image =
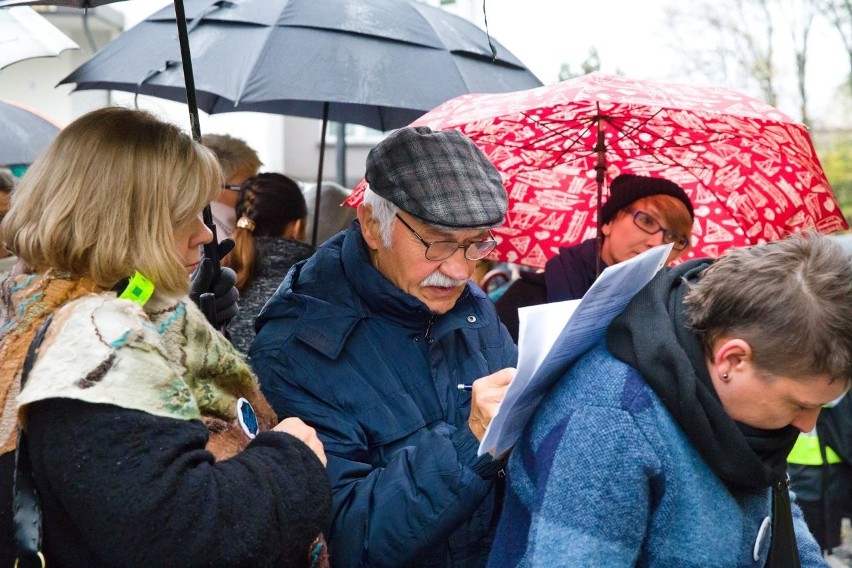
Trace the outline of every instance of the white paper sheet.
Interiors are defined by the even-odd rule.
[[[492,420],[479,446],[479,456],[494,449],[494,455],[500,455],[515,444],[540,401],[569,366],[604,337],[605,331],[613,319],[622,312],[631,298],[648,283],[665,263],[673,245],[669,244],[653,248],[629,260],[606,268],[581,300],[575,300],[527,307],[519,309],[519,359],[515,378],[510,385],[496,415]]]

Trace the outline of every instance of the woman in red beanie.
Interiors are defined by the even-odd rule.
[[[660,244],[675,243],[668,263],[689,251],[694,213],[691,201],[680,186],[666,179],[628,174],[621,174],[610,185],[610,198],[601,209],[602,234],[599,248],[596,239],[589,239],[577,245],[560,248],[558,255],[547,261],[544,271],[523,273],[495,303],[498,315],[516,342],[518,341],[518,309],[527,306],[582,298],[604,268],[624,261]]]

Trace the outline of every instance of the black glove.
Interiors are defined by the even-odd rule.
[[[203,258],[191,276],[189,291],[189,296],[203,311],[212,325],[218,329],[222,328],[238,314],[238,307],[239,291],[235,288],[236,278],[236,273],[228,267],[222,267],[219,276],[214,280],[214,270],[213,261],[209,258]],[[201,306],[201,295],[208,292],[212,292],[214,296],[215,317],[211,317],[210,313]],[[218,251],[221,259],[234,249],[235,243],[229,237],[218,244]]]

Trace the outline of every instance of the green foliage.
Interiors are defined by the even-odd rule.
[[[830,145],[823,149],[817,149],[825,172],[833,191],[839,202],[846,218],[852,218],[852,135],[846,134],[845,136],[835,138]]]
[[[592,72],[600,70],[600,59],[596,47],[590,47],[589,49],[587,58],[580,64],[580,72],[576,73],[572,70],[570,64],[566,63],[562,63],[558,77],[559,81],[563,81],[569,79],[588,74]]]

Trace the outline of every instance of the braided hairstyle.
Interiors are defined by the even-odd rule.
[[[255,237],[264,236],[304,239],[304,230],[307,217],[307,206],[301,190],[296,182],[283,174],[275,173],[262,173],[245,181],[240,190],[236,207],[237,224],[231,235],[236,244],[235,249],[223,259],[223,264],[233,269],[237,275],[236,287],[242,294],[257,275],[260,265],[260,250],[256,244]],[[294,223],[301,221],[299,234],[293,234]]]

